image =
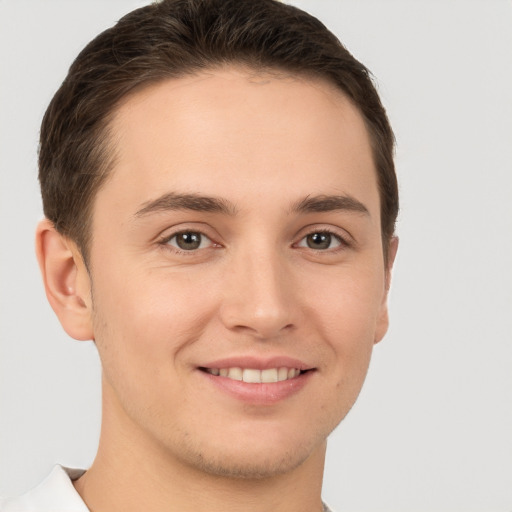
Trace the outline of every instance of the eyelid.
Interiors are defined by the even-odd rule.
[[[301,238],[297,244],[296,243],[297,247],[302,247],[313,250],[317,250],[322,252],[331,251],[335,250],[345,245],[344,240],[336,234],[328,232],[323,232],[315,231],[309,234],[308,234]],[[338,243],[333,247],[329,247],[325,249],[310,247],[307,244],[307,238],[313,234],[322,234],[331,236],[331,240]]]
[[[168,227],[159,234],[155,241],[160,246],[169,248],[170,246],[175,251],[181,253],[193,254],[199,251],[214,247],[220,247],[224,246],[215,239],[219,238],[207,233],[212,230],[201,226],[197,227],[191,223],[192,225],[185,223],[185,225],[180,224],[176,226]],[[291,245],[295,247],[303,247],[298,245],[301,242],[308,236],[315,233],[324,233],[332,236],[339,241],[339,246],[328,249],[317,249],[307,248],[313,251],[331,253],[353,247],[357,243],[349,232],[341,228],[319,224],[312,224],[302,228],[296,238],[297,241]],[[176,246],[169,244],[169,241],[178,235],[186,232],[191,233],[197,233],[208,240],[211,243],[206,247],[200,248],[193,250],[183,250]]]
[[[167,249],[172,248],[173,251],[189,255],[196,253],[199,251],[214,247],[221,247],[222,245],[214,239],[212,235],[207,233],[207,231],[212,231],[202,227],[198,227],[191,225],[183,225],[182,224],[175,226],[166,228],[165,230],[158,235],[155,241],[157,245]],[[199,234],[210,242],[208,247],[204,247],[193,250],[184,250],[175,245],[169,244],[170,240],[183,233],[197,233]]]
[[[203,233],[196,231],[187,230],[185,231],[181,231],[168,236],[166,242],[162,241],[163,244],[169,245],[178,251],[190,252],[199,251],[197,250],[208,248],[202,246],[205,242],[209,247],[215,245],[215,243],[208,236]],[[180,235],[185,233],[195,233],[201,236],[201,241],[200,246],[195,249],[186,250],[179,247],[177,243],[175,244],[171,243],[172,240],[176,238]]]
[[[312,225],[305,227],[299,234],[298,239],[299,240],[292,245],[296,246],[309,235],[317,233],[321,233],[328,234],[336,238],[341,243],[338,247],[322,250],[318,249],[318,252],[333,252],[337,250],[341,250],[355,246],[355,241],[351,235],[346,231],[339,228],[316,224],[318,225]],[[316,249],[308,248],[314,250]]]

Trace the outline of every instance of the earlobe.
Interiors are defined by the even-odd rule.
[[[52,222],[45,218],[39,224],[36,231],[36,253],[43,279],[47,298],[65,331],[73,338],[79,340],[88,340],[93,339],[90,278],[79,250],[74,243],[57,232]]]
[[[375,334],[374,344],[380,342],[386,333],[389,327],[388,300],[388,294],[391,282],[391,275],[398,248],[399,240],[397,236],[393,236],[390,241],[389,244],[387,256],[387,263],[385,273],[384,293],[379,316],[377,323]]]

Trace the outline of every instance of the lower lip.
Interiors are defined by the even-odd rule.
[[[203,371],[197,370],[215,386],[223,392],[241,401],[257,405],[271,405],[286,399],[297,393],[304,387],[311,377],[314,372],[310,371],[305,372],[294,378],[284,381],[269,383],[248,383],[241,381],[230,379],[226,377],[215,376]]]

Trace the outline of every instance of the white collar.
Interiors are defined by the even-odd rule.
[[[79,469],[68,468],[58,465],[56,465],[48,476],[38,485],[20,497],[8,499],[5,501],[0,500],[0,508],[1,512],[90,512],[73,485],[72,481],[77,479],[84,474],[85,470]],[[324,503],[324,512],[330,512],[330,510]]]
[[[38,485],[20,497],[8,499],[1,503],[1,512],[89,512],[89,510],[72,484],[72,480],[77,480],[86,470],[68,468],[58,465],[56,465],[48,476]]]

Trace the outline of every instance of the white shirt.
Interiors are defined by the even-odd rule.
[[[72,484],[72,480],[78,479],[85,471],[80,469],[71,469],[56,465],[48,477],[37,486],[18,498],[0,498],[0,512],[89,512],[89,510]],[[324,512],[330,512],[330,509],[324,504]]]
[[[85,470],[65,468],[58,465],[53,468],[51,473],[38,485],[20,497],[14,498],[0,498],[0,512],[89,512],[89,510],[72,484],[72,480],[77,480],[85,471]]]

